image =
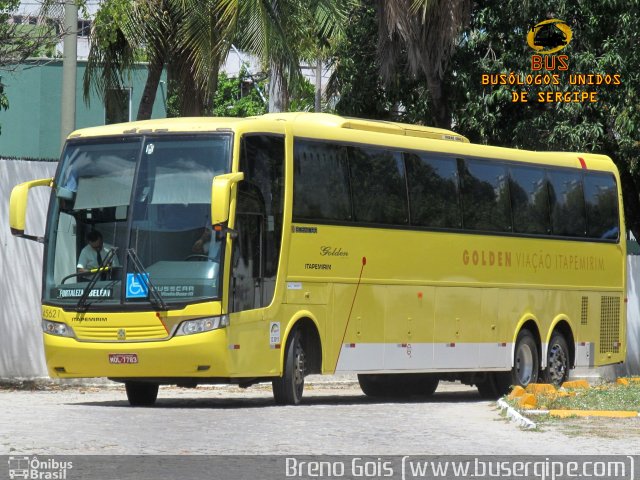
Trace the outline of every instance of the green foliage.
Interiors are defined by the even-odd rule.
[[[20,2],[19,0],[0,0],[0,20],[4,22],[9,19],[9,14],[13,11],[19,6]]]
[[[601,153],[611,156],[620,168],[627,225],[640,237],[640,203],[638,194],[640,182],[640,110],[637,94],[640,89],[640,51],[637,47],[637,33],[640,29],[640,1],[604,0],[585,0],[578,3],[567,0],[546,0],[539,2],[477,0],[474,4],[471,21],[460,35],[457,49],[445,74],[445,96],[453,121],[451,127],[478,143],[536,150],[556,150]],[[331,85],[333,91],[342,95],[336,107],[337,113],[384,119],[388,118],[415,123],[435,124],[425,79],[412,77],[406,69],[386,88],[379,79],[375,49],[378,32],[374,8],[363,5],[353,12],[348,24],[345,39],[337,48],[334,60],[335,72]],[[531,71],[531,57],[535,52],[526,44],[527,29],[550,16],[563,20],[573,29],[573,41],[557,55],[568,55],[568,71]],[[560,85],[516,86],[482,85],[482,74],[511,74],[516,76],[534,74],[558,75]],[[536,93],[549,91],[597,91],[597,103],[536,102]],[[621,74],[621,85],[601,85],[581,86],[569,85],[569,74]],[[512,91],[527,90],[529,103],[512,103]]]
[[[315,87],[304,77],[301,82],[297,84],[290,94],[291,96],[290,100],[289,111],[314,111],[315,105]]]
[[[0,0],[0,68],[12,68],[29,57],[50,53],[58,38],[52,24],[42,25],[12,24],[8,22],[11,16],[18,8],[20,4],[20,0]],[[45,4],[51,0],[44,0]]]
[[[334,110],[339,114],[367,118],[400,121],[419,124],[433,124],[433,118],[428,108],[429,96],[424,80],[410,75],[405,58],[404,73],[396,75],[390,85],[385,85],[379,72],[380,68],[376,47],[378,40],[378,26],[375,6],[363,3],[352,10],[347,22],[344,35],[335,48],[331,61],[334,70],[328,86],[328,93],[339,98]]]
[[[211,114],[217,117],[243,117],[260,115],[267,112],[267,106],[265,102],[261,97],[259,91],[264,92],[266,84],[264,80],[256,81],[250,77],[246,69],[243,66],[238,78],[229,77],[223,72],[220,73],[218,79],[218,87],[214,99]]]
[[[0,75],[0,111],[8,109],[9,105],[8,99],[5,93],[4,92],[4,85],[2,82],[2,78]],[[1,132],[1,125],[0,127],[0,134]]]
[[[95,16],[93,23],[92,40],[105,49],[118,42],[122,41],[120,35],[122,35],[122,26],[127,24],[128,18],[131,6],[130,0],[107,0],[102,3]]]
[[[219,117],[244,117],[260,115],[267,113],[268,102],[267,97],[268,84],[264,75],[254,76],[250,75],[247,69],[243,65],[238,77],[230,77],[225,72],[221,72],[218,77],[218,86],[213,101],[213,107],[205,114]],[[290,111],[312,111],[314,107],[314,87],[306,79],[295,91],[291,99]],[[167,100],[167,117],[179,116],[178,99],[175,89],[170,86],[168,91],[173,92]]]
[[[566,410],[591,410],[614,411],[640,411],[640,382],[631,382],[627,385],[613,384],[604,384],[598,387],[570,390],[571,394],[565,396],[553,395],[539,396],[539,408],[543,409]]]
[[[9,103],[5,93],[4,92],[4,85],[2,82],[2,77],[0,77],[0,110],[4,110],[8,109],[9,105]]]
[[[335,109],[338,114],[357,116],[368,118],[389,118],[391,104],[384,89],[378,72],[379,68],[376,57],[377,27],[375,13],[375,7],[362,4],[351,13],[348,19],[343,40],[337,45],[332,60],[334,71],[328,87],[330,93],[340,97]]]
[[[20,4],[20,0],[0,0],[0,69],[9,70],[13,69],[27,58],[45,54],[50,52],[57,39],[57,35],[52,25],[19,25],[8,22],[13,12],[17,10]],[[0,76],[0,110],[7,109],[9,105]]]
[[[475,142],[536,150],[582,151],[609,154],[621,169],[623,191],[627,209],[627,221],[636,234],[640,233],[640,215],[637,186],[640,181],[640,169],[637,159],[640,153],[639,131],[640,125],[640,111],[636,94],[640,86],[640,53],[635,44],[640,25],[640,2],[623,2],[619,0],[571,2],[567,0],[524,3],[516,0],[497,3],[489,0],[476,1],[471,23],[464,33],[448,74],[447,93],[454,116],[455,128]],[[526,34],[529,26],[545,19],[548,12],[553,12],[553,17],[564,20],[573,30],[573,41],[557,55],[568,55],[568,71],[552,70],[532,71],[531,57],[535,52],[526,44]],[[481,85],[482,75],[499,73],[521,75],[538,74],[558,75],[559,85],[510,86]],[[597,91],[598,102],[566,103],[559,102],[543,103],[536,101],[538,92],[551,91]],[[573,74],[620,74],[622,85],[569,85],[569,76]],[[512,102],[511,91],[528,91],[530,101],[526,103]]]
[[[0,0],[0,39],[4,39],[8,37],[7,21],[9,17],[10,12],[19,6],[19,0]],[[0,75],[0,110],[5,110],[9,107],[8,99],[4,91],[4,85],[2,82],[2,78]],[[1,133],[1,126],[0,131]]]
[[[166,114],[168,118],[174,118],[180,116],[180,99],[177,86],[175,85],[176,81],[174,80],[170,80],[167,89],[168,93],[165,94],[167,95],[166,102]]]

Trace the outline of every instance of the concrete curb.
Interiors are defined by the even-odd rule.
[[[501,411],[505,411],[508,418],[512,421],[518,424],[520,427],[528,429],[534,429],[538,427],[534,422],[527,418],[522,415],[508,404],[504,399],[500,399],[496,402]]]

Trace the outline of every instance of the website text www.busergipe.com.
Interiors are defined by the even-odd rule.
[[[354,457],[349,460],[303,460],[293,457],[287,457],[285,463],[285,476],[289,478],[394,478],[403,480],[421,478],[521,478],[545,480],[582,479],[596,479],[600,478],[615,479],[635,479],[634,457],[621,457],[616,460],[556,460],[549,458],[534,460],[501,459],[475,458],[471,460],[425,460],[418,457],[405,456],[398,460],[379,457]]]

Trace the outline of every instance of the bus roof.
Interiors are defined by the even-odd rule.
[[[266,121],[281,121],[290,122],[298,126],[321,126],[416,137],[464,142],[469,143],[467,138],[452,131],[438,128],[376,120],[368,120],[321,113],[296,112],[274,113],[245,118],[225,117],[187,117],[158,119],[117,124],[86,128],[77,130],[71,133],[69,138],[84,138],[98,136],[108,136],[133,133],[178,132],[193,132],[210,131],[220,129],[231,129],[240,124],[256,123]]]
[[[293,133],[298,136],[315,138],[327,138],[352,142],[396,146],[402,148],[437,151],[442,153],[493,158],[498,159],[558,165],[588,169],[611,171],[617,170],[609,157],[593,153],[532,151],[470,143],[467,138],[453,131],[439,128],[385,121],[354,118],[324,113],[298,112],[286,112],[244,118],[226,117],[187,117],[158,119],[100,126],[76,130],[69,135],[69,139],[136,134],[144,134],[174,132],[195,133],[224,131],[241,133],[255,131],[271,131],[276,123],[280,125],[290,127]],[[397,136],[395,140],[385,135]],[[445,140],[445,142],[431,142],[434,140]]]

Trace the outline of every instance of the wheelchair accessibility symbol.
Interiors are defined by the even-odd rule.
[[[148,295],[148,289],[147,285],[148,279],[148,274],[129,273],[127,274],[126,295],[127,298],[146,298]]]

